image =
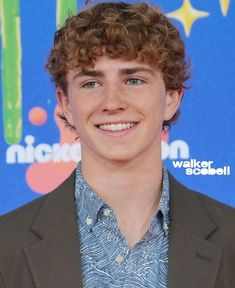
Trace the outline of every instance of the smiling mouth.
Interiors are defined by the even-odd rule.
[[[137,122],[129,122],[125,123],[121,123],[103,124],[97,125],[98,128],[104,131],[121,131],[135,127],[137,124]]]

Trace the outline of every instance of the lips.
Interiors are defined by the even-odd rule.
[[[105,124],[101,124],[97,126],[98,128],[104,131],[121,131],[131,128],[135,127],[137,124],[137,122],[128,122],[124,123],[113,123]]]

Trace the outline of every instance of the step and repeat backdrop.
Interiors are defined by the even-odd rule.
[[[91,1],[61,0],[43,0],[39,1],[23,0],[0,0],[0,61],[1,65],[0,84],[0,105],[1,109],[0,126],[0,214],[6,213],[49,192],[59,185],[73,170],[80,158],[80,146],[75,135],[65,129],[56,116],[58,109],[54,93],[54,87],[44,68],[56,29],[63,23],[69,11],[73,13],[92,3]],[[235,207],[235,128],[235,94],[234,90],[235,78],[235,0],[161,0],[150,2],[158,5],[179,29],[187,47],[187,54],[192,64],[192,78],[188,83],[190,87],[186,92],[181,107],[181,117],[168,134],[162,138],[162,157],[165,164],[175,177],[187,186]]]

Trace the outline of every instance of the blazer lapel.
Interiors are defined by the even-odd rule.
[[[81,288],[82,286],[80,262],[80,256],[78,236],[74,200],[74,189],[75,173],[73,173],[56,191],[51,193],[45,198],[45,202],[31,228],[33,233],[37,234],[40,239],[37,243],[25,248],[24,252],[28,262],[35,284],[36,288],[62,288],[66,287],[75,288]]]
[[[171,193],[170,212],[171,217],[170,232],[169,261],[168,288],[180,288],[184,287],[197,288],[211,288],[215,287],[216,278],[218,273],[220,260],[222,255],[222,249],[218,246],[208,240],[211,234],[216,232],[217,227],[209,217],[206,210],[198,196],[190,191],[179,183],[170,175],[170,189]]]

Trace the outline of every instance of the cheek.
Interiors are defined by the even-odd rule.
[[[88,122],[90,118],[91,118],[95,111],[95,106],[93,102],[91,101],[87,101],[84,99],[77,98],[76,100],[72,100],[70,103],[71,109],[71,113],[75,126],[77,126],[82,122]]]
[[[145,95],[138,104],[139,109],[143,111],[151,116],[152,114],[152,117],[157,118],[161,117],[165,112],[165,98],[163,94],[162,95],[158,95],[157,93],[155,94]]]
[[[79,115],[81,115],[81,107],[79,105],[77,101],[74,101],[73,97],[70,96],[69,101],[69,112],[70,124],[72,121],[73,125],[73,126],[77,127],[78,126],[77,124],[79,120]]]

